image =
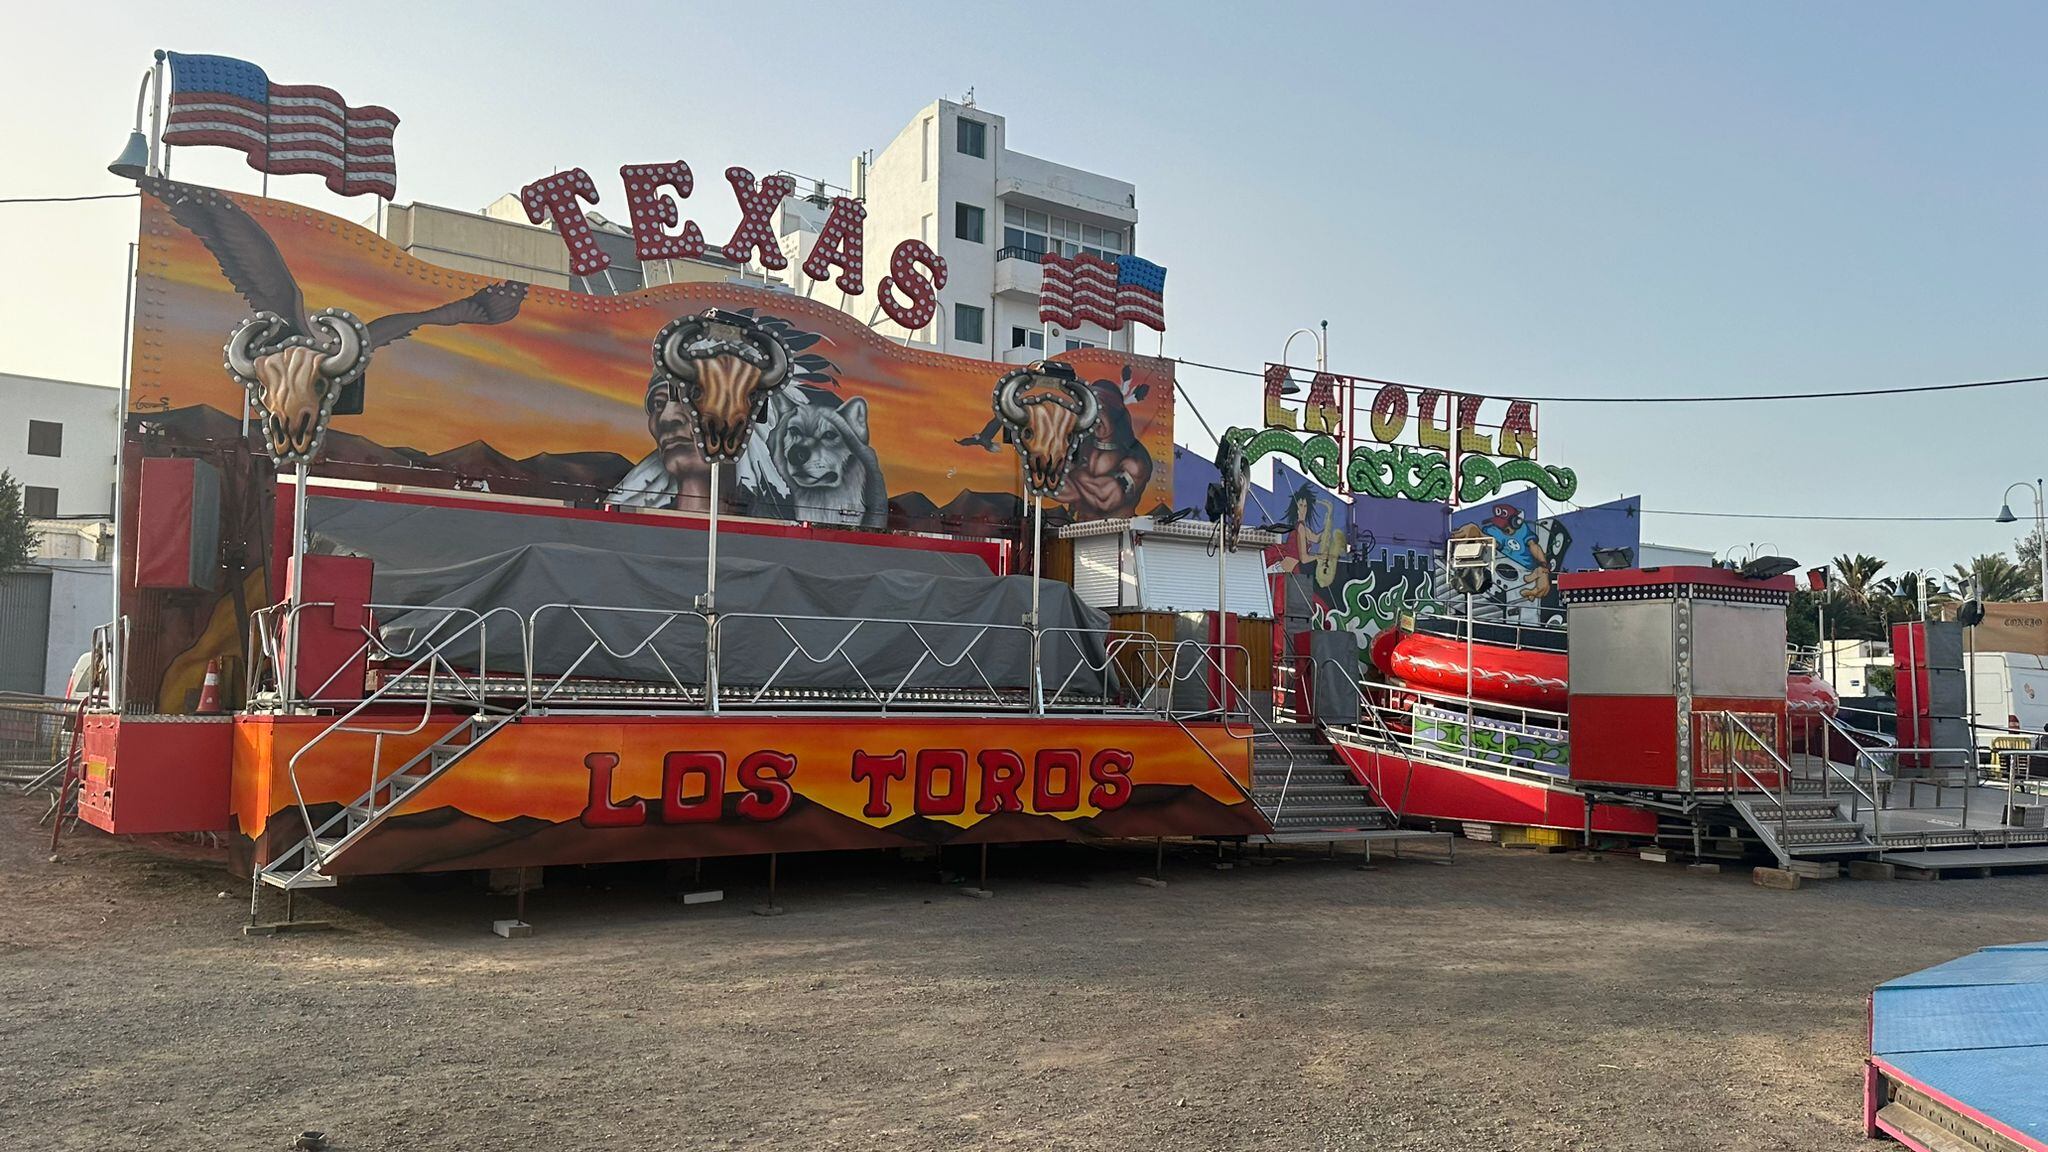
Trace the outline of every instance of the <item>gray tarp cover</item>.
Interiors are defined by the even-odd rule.
[[[588,541],[604,523],[513,514],[319,500],[308,509],[318,551],[366,554],[376,561],[372,598],[379,603],[423,606],[412,611],[378,613],[384,643],[394,651],[430,634],[446,636],[458,626],[443,608],[508,609],[534,621],[535,674],[701,685],[705,670],[705,626],[699,618],[663,615],[690,610],[705,586],[704,533],[633,525],[632,543],[674,546],[656,551],[625,551],[550,540],[503,547],[559,524],[572,526]],[[719,678],[723,686],[889,691],[899,687],[1023,691],[1029,686],[1030,645],[1022,629],[980,627],[1019,624],[1030,607],[1030,578],[992,576],[976,558],[891,548],[721,534],[717,602],[722,618]],[[1104,614],[1079,602],[1067,585],[1047,580],[1041,587],[1044,626],[1087,631],[1048,638],[1043,656],[1048,690],[1100,694],[1105,678],[1079,664],[1102,665]],[[522,670],[518,627],[502,612],[488,629],[489,663],[498,672]],[[476,666],[478,647],[467,636],[446,651],[456,666]],[[849,623],[856,618],[936,622],[918,626]],[[601,606],[578,612],[546,605]],[[468,520],[482,514],[499,523]]]

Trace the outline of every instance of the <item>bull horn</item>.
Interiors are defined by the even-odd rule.
[[[702,333],[704,326],[703,321],[694,318],[677,322],[661,340],[658,346],[658,359],[661,366],[672,376],[687,383],[695,383],[697,379],[697,365],[695,361],[683,354],[684,345]]]
[[[1077,416],[1077,428],[1085,430],[1090,437],[1094,435],[1094,426],[1100,414],[1100,402],[1091,386],[1077,382],[1070,382],[1065,385],[1070,394],[1076,395],[1081,402],[1082,406]]]
[[[350,317],[324,312],[312,318],[313,326],[334,336],[334,349],[319,359],[318,370],[324,377],[335,378],[346,376],[358,368],[365,353],[362,335]]]
[[[282,323],[281,317],[269,312],[260,312],[245,320],[233,331],[224,350],[229,369],[239,377],[252,380],[256,377],[253,346],[273,335]]]
[[[1029,423],[1028,418],[1017,398],[1018,394],[1031,378],[1029,372],[1015,371],[1006,376],[998,385],[996,400],[998,414],[1007,422],[1019,426]]]
[[[762,329],[750,334],[750,342],[768,356],[768,364],[762,368],[758,387],[763,391],[779,387],[787,376],[790,366],[790,355],[782,340]]]

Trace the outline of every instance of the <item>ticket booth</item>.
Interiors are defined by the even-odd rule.
[[[1559,580],[1567,612],[1572,783],[1668,793],[1776,788],[1786,745],[1786,607],[1795,584],[1789,574],[1759,579],[1715,567],[1665,567],[1566,574]]]

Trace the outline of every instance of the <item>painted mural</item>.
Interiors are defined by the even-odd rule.
[[[1022,518],[1019,456],[988,429],[992,386],[1012,365],[930,352],[881,339],[848,314],[784,293],[739,284],[685,283],[602,297],[456,272],[418,260],[363,227],[292,204],[158,180],[144,180],[131,412],[172,430],[238,428],[246,397],[271,455],[288,460],[329,424],[321,460],[333,470],[406,471],[393,482],[508,492],[630,507],[708,509],[712,484],[706,449],[731,461],[718,478],[722,508],[738,514],[857,527],[1004,532]],[[1063,356],[1095,394],[1099,414],[1076,467],[1047,512],[1080,520],[1164,509],[1172,491],[1172,364],[1090,348]]]
[[[1485,623],[1561,627],[1565,612],[1555,578],[1562,573],[1598,567],[1595,551],[1619,551],[1632,564],[1638,547],[1639,501],[1635,498],[1540,518],[1537,492],[1527,489],[1455,513],[1436,503],[1369,497],[1340,498],[1301,473],[1276,462],[1271,492],[1255,491],[1253,501],[1278,508],[1267,524],[1284,539],[1267,553],[1268,572],[1276,581],[1276,604],[1283,604],[1289,630],[1349,631],[1357,637],[1362,657],[1374,636],[1408,618],[1430,614],[1463,615],[1463,595],[1452,588],[1442,560],[1448,539],[1483,537],[1495,541],[1497,558],[1491,588],[1473,601],[1473,617]]]
[[[335,861],[337,873],[378,873],[941,844],[1121,837],[1254,834],[1268,827],[1249,800],[1249,750],[1220,726],[1113,720],[1050,721],[1029,717],[726,717],[717,722],[583,715],[546,717],[509,726],[405,801],[395,815]],[[306,835],[295,800],[302,793],[316,823],[361,793],[373,736],[357,731],[322,741],[296,763],[297,792],[284,765],[327,725],[319,718],[268,720],[236,726],[232,799],[236,828],[265,859]],[[435,739],[439,725],[385,737],[385,757],[411,756]]]

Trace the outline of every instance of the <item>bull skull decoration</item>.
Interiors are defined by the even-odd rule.
[[[708,461],[732,462],[745,451],[754,424],[766,421],[769,397],[788,380],[792,355],[779,337],[749,317],[713,307],[698,314],[673,320],[658,333],[653,345],[655,374],[679,388],[697,416],[699,450]]]
[[[250,402],[262,415],[262,425],[273,459],[278,463],[309,464],[318,454],[338,399],[347,387],[363,377],[371,357],[372,343],[367,326],[346,309],[324,308],[307,316],[313,335],[302,335],[281,315],[272,311],[258,311],[235,328],[224,349],[226,371],[246,389]]]
[[[1041,360],[1004,375],[995,387],[993,401],[995,413],[1005,427],[1024,462],[1026,491],[1033,497],[1052,497],[1059,492],[1084,443],[1090,438],[1101,409],[1093,389],[1079,379],[1073,367],[1063,362]]]

